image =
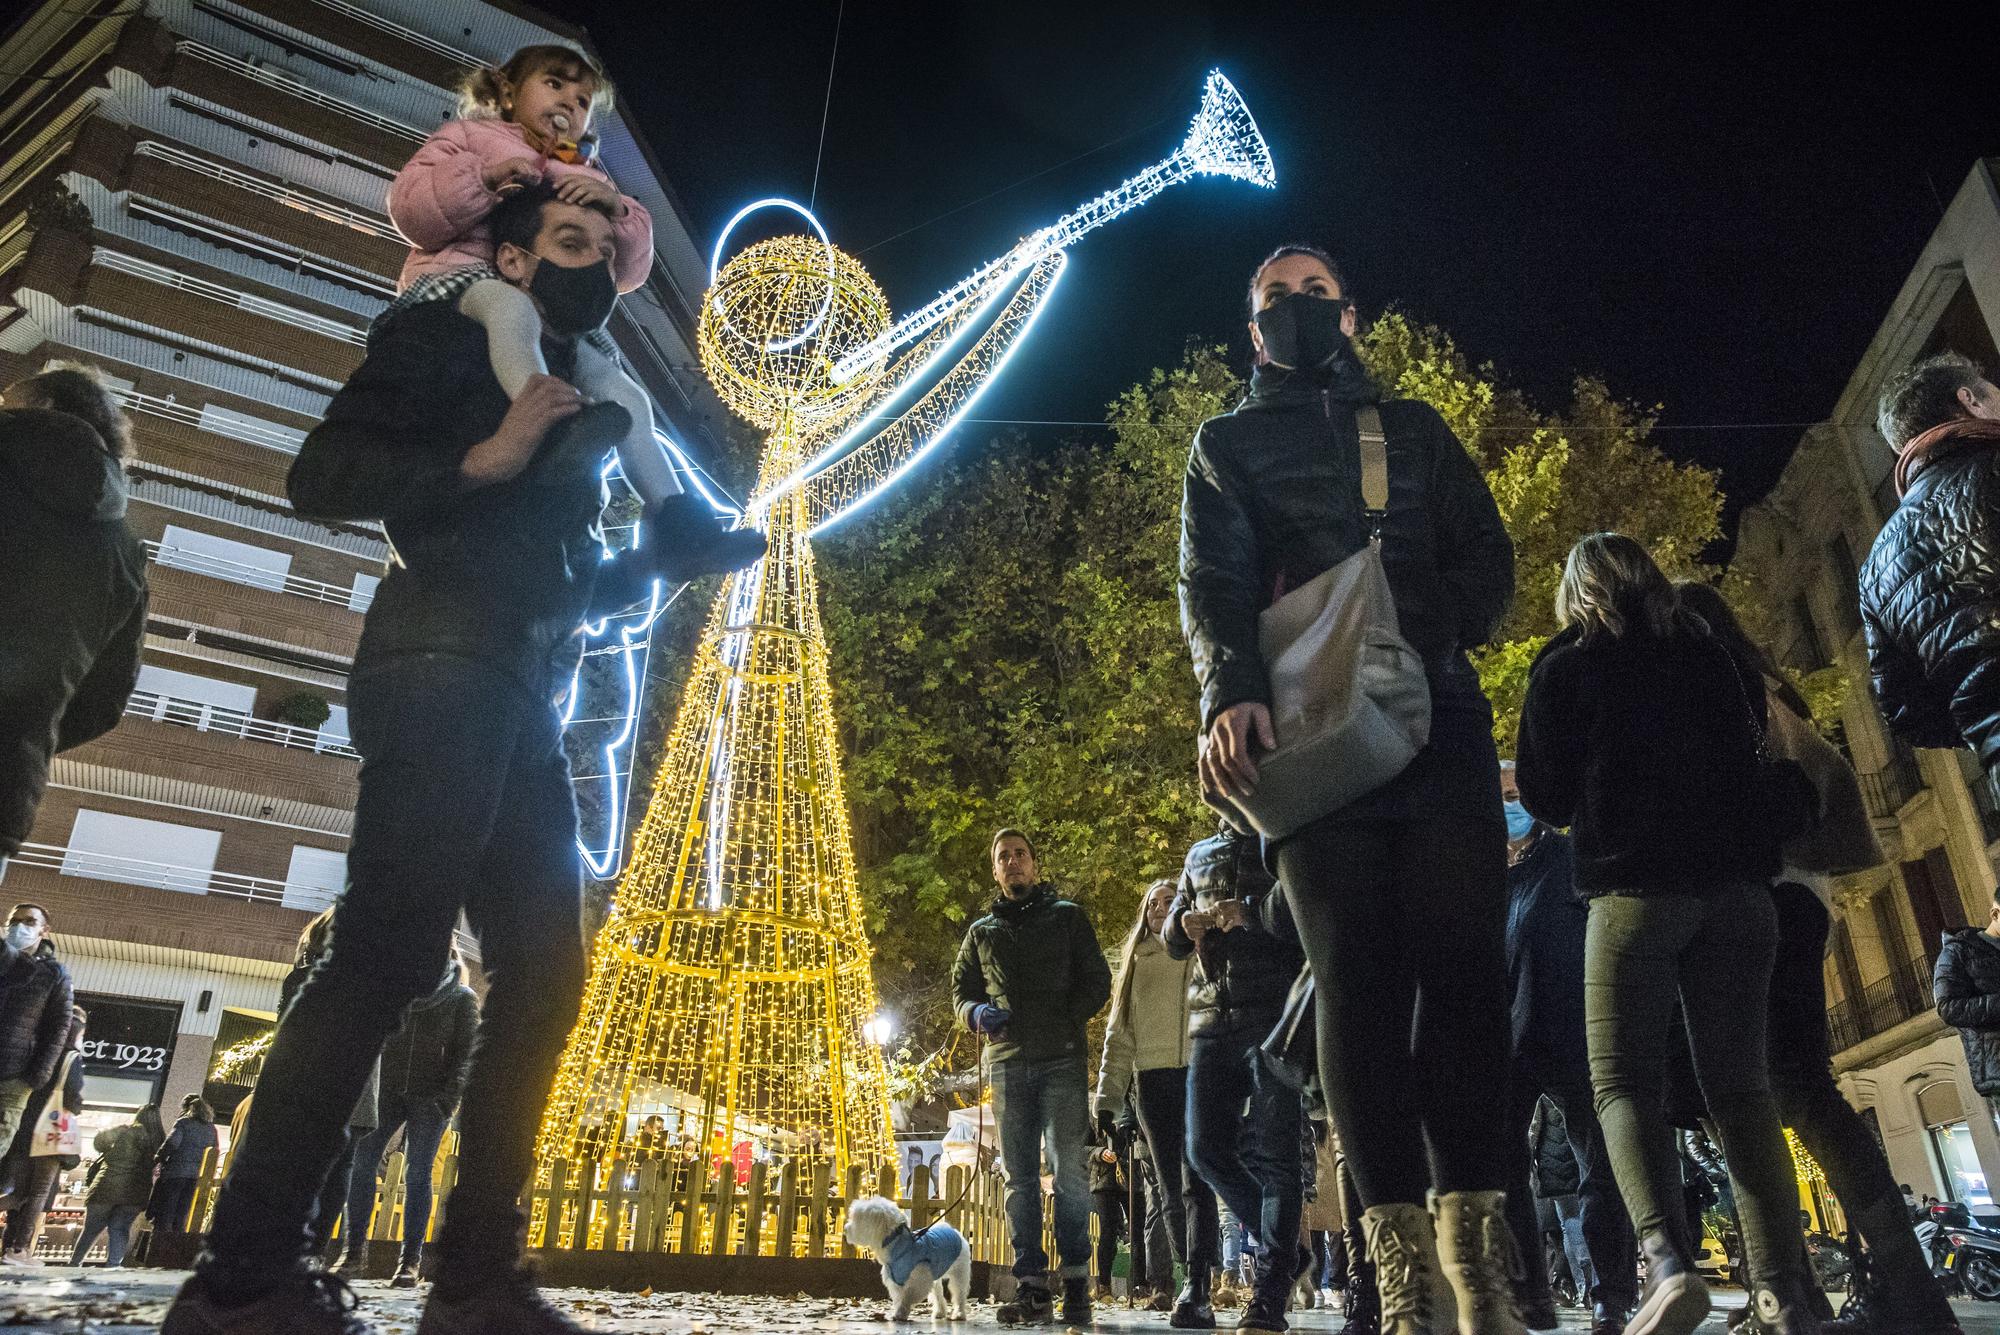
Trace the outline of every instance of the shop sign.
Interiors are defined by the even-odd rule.
[[[166,1072],[179,1026],[181,1008],[178,1004],[137,1001],[78,993],[75,1001],[89,1014],[81,1054],[86,1071],[106,1075],[152,1076]]]

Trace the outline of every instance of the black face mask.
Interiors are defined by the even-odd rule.
[[[1279,366],[1295,369],[1317,369],[1328,365],[1345,354],[1351,355],[1351,344],[1340,326],[1348,303],[1305,293],[1290,293],[1254,315],[1267,358]]]
[[[527,289],[540,305],[545,326],[551,333],[564,337],[577,337],[601,328],[607,321],[619,295],[609,261],[602,260],[586,266],[566,267],[543,256],[537,266]]]

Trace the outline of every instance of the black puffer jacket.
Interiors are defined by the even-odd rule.
[[[1538,1102],[1530,1127],[1530,1146],[1534,1170],[1534,1194],[1549,1200],[1578,1193],[1581,1188],[1581,1169],[1568,1134],[1565,1120],[1559,1107],[1544,1095]]]
[[[1264,365],[1255,372],[1249,394],[1233,412],[1204,422],[1194,440],[1184,485],[1179,588],[1182,624],[1201,689],[1204,726],[1233,703],[1269,700],[1268,678],[1258,647],[1258,615],[1278,598],[1359,551],[1369,537],[1361,491],[1357,407],[1379,400],[1379,392],[1350,356],[1342,356],[1328,372],[1297,372]],[[1412,399],[1378,404],[1387,439],[1389,499],[1382,554],[1402,633],[1436,675],[1462,651],[1486,643],[1507,611],[1514,589],[1513,550],[1482,472],[1434,409]]]
[[[1940,748],[1971,745],[1989,770],[2000,764],[2000,447],[1986,443],[1937,454],[1918,466],[1900,505],[1881,530],[1859,576],[1859,596],[1874,692],[1891,730],[1914,746]]]
[[[320,425],[307,437],[288,476],[287,492],[300,515],[323,520],[381,520],[396,553],[366,620],[356,659],[356,672],[379,660],[423,651],[458,654],[493,662],[535,692],[570,677],[581,650],[580,626],[589,614],[620,609],[641,597],[652,570],[634,554],[603,563],[592,529],[602,505],[598,458],[559,447],[555,433],[523,474],[508,482],[461,493],[458,468],[468,449],[497,430],[510,405],[491,368],[484,331],[449,301],[418,304],[382,328],[347,385],[334,396]]]
[[[46,784],[52,754],[91,741],[114,727],[136,683],[147,607],[143,549],[126,527],[127,483],[122,469],[90,426],[71,414],[37,410],[0,410],[0,628],[0,801],[0,856],[14,853],[27,835]]]
[[[434,1103],[448,1112],[460,1102],[468,1076],[479,1017],[477,999],[471,989],[458,981],[455,971],[445,984],[429,996],[410,1004],[401,1027],[389,1040],[380,1059],[381,1097],[388,1106],[409,1109],[423,1103]]]
[[[1194,845],[1186,856],[1179,888],[1161,935],[1174,958],[1197,957],[1189,981],[1188,1024],[1191,1035],[1267,1034],[1277,1021],[1304,960],[1275,880],[1264,865],[1258,839],[1227,829]],[[1188,911],[1209,912],[1226,900],[1242,900],[1250,914],[1245,925],[1226,932],[1208,931],[1198,948],[1182,925]]]
[[[1933,993],[1939,1018],[1960,1029],[1974,1086],[1981,1095],[2000,1098],[2000,943],[1978,928],[1965,928],[1947,935],[1934,970]]]
[[[1111,974],[1089,918],[1080,906],[1059,896],[1045,883],[1017,901],[1000,895],[966,933],[954,969],[954,1004],[959,1020],[970,1029],[974,1009],[988,1003],[1011,1013],[1004,1034],[989,1041],[987,1056],[990,1061],[1031,1060],[1087,1055],[1086,1025],[1110,1000]]]
[[[24,955],[10,946],[0,943],[0,1079],[21,1079],[37,1090],[51,1083],[61,1059],[73,1013],[73,985],[67,969],[58,962],[53,946],[45,940],[33,955]]]

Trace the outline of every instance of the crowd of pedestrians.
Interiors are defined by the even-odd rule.
[[[1593,533],[1569,554],[1552,611],[1561,628],[1533,664],[1509,761],[1469,655],[1494,635],[1515,596],[1513,548],[1480,468],[1432,407],[1383,395],[1355,352],[1356,303],[1330,255],[1295,244],[1257,267],[1247,302],[1256,365],[1242,403],[1199,428],[1186,472],[1178,594],[1200,696],[1199,777],[1223,824],[1144,894],[1113,974],[1085,911],[1045,877],[1029,833],[1002,829],[989,847],[996,897],[967,933],[952,977],[958,1020],[979,1035],[1000,1136],[1016,1284],[1004,1323],[1088,1322],[1115,1253],[1092,1254],[1090,1227],[1153,1242],[1144,1272],[1175,1329],[1214,1328],[1240,1238],[1249,1261],[1237,1330],[1285,1331],[1288,1309],[1337,1287],[1361,1335],[1511,1335],[1554,1327],[1558,1290],[1589,1306],[1593,1335],[1687,1335],[1710,1311],[1679,1128],[1719,1141],[1742,1238],[1750,1335],[1956,1332],[1876,1142],[1831,1082],[1822,975],[1831,878],[1880,864],[1851,771],[1713,588],[1672,582],[1638,540]],[[652,439],[646,397],[619,367],[604,325],[651,265],[651,220],[593,161],[591,127],[613,94],[597,63],[569,46],[535,46],[467,80],[463,109],[397,175],[387,206],[414,250],[363,361],[299,451],[288,494],[305,517],[383,523],[399,554],[369,611],[348,694],[362,772],[346,893],[309,932],[196,1269],[164,1322],[167,1335],[366,1335],[350,1289],[383,1154],[401,1136],[410,1203],[396,1284],[417,1282],[438,1142],[456,1115],[463,1144],[419,1335],[574,1335],[522,1266],[521,1188],[584,971],[574,804],[554,701],[575,665],[579,627],[652,581],[742,568],[764,549],[684,496]],[[0,398],[0,614],[11,639],[0,675],[0,856],[24,839],[56,754],[108,731],[134,685],[146,610],[143,555],[124,521],[129,433],[114,396],[88,367],[52,366]],[[1859,578],[1875,690],[1895,732],[1917,746],[1970,746],[1990,770],[2000,748],[2000,390],[1960,357],[1918,364],[1883,397],[1901,502]],[[26,1256],[61,1158],[32,1152],[35,1123],[76,1103],[82,1025],[40,906],[17,905],[0,949],[0,1199],[8,1256]],[[79,1258],[104,1234],[115,1265],[142,1210],[175,1232],[220,1144],[213,1113],[194,1095],[169,1131],[154,1110],[98,1137]],[[1783,1124],[1818,1158],[1868,1248],[1861,1293],[1835,1321],[1808,1268]],[[1964,1030],[1982,1091],[2000,1096],[2000,903],[1989,926],[1948,942],[1935,980],[1941,1015]],[[1314,672],[1276,672],[1270,636],[1350,567],[1393,613],[1358,635],[1334,606],[1295,640]],[[599,461],[613,449],[648,515],[646,544],[611,563],[598,560]],[[477,1008],[451,949],[461,912],[481,938],[488,1002]],[[340,1271],[319,1259],[343,1211],[347,1242]],[[1044,1167],[1052,1184],[1054,1257],[1043,1249]],[[647,1126],[640,1150],[668,1156],[664,1124]],[[1309,742],[1319,765],[1281,763]]]

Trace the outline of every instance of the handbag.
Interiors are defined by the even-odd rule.
[[[1309,965],[1302,968],[1290,987],[1284,1007],[1273,1029],[1260,1045],[1258,1053],[1265,1070],[1285,1086],[1303,1093],[1318,1077],[1316,985]]]
[[[51,1090],[48,1103],[37,1119],[28,1153],[31,1157],[80,1156],[82,1143],[80,1122],[77,1115],[64,1108],[61,1101],[71,1067],[76,1060],[77,1054],[72,1052],[66,1056]]]
[[[1429,740],[1431,697],[1422,659],[1401,634],[1381,554],[1381,537],[1389,496],[1386,436],[1376,406],[1358,409],[1362,494],[1370,537],[1360,551],[1283,596],[1259,615],[1259,645],[1269,676],[1272,724],[1278,745],[1258,758],[1257,790],[1244,796],[1204,793],[1204,798],[1238,825],[1273,841],[1355,801],[1399,775]]]
[[[1727,661],[1754,744],[1756,763],[1747,805],[1755,828],[1776,837],[1781,844],[1816,829],[1822,809],[1818,791],[1803,767],[1795,760],[1774,756],[1765,726],[1758,721],[1734,657],[1719,640],[1711,640]]]

